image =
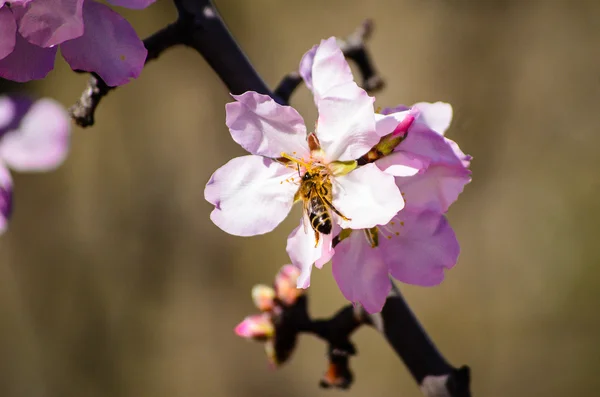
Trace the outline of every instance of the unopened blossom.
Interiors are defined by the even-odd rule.
[[[94,0],[15,0],[7,2],[3,0],[0,3],[0,77],[20,82],[44,78],[53,68],[57,50],[60,46],[61,53],[72,69],[95,72],[110,86],[117,86],[139,76],[145,62],[147,51],[135,31],[127,21],[109,7]],[[145,8],[156,0],[110,0],[111,4],[136,9]]]
[[[252,154],[231,160],[213,174],[205,189],[205,199],[215,206],[210,216],[214,223],[228,233],[241,236],[250,236],[270,232],[285,219],[295,201],[301,198],[297,195],[304,175],[319,173],[331,186],[332,199],[330,211],[334,228],[368,228],[387,223],[403,206],[403,200],[392,176],[382,171],[374,164],[357,167],[356,160],[369,151],[380,139],[376,130],[373,98],[355,84],[349,67],[334,38],[322,41],[314,53],[311,80],[315,101],[319,114],[314,134],[308,134],[303,119],[293,107],[278,105],[271,97],[252,92],[232,96],[237,101],[226,105],[226,123],[234,140]],[[333,253],[331,245],[332,233],[315,236],[306,213],[298,228],[292,233],[288,248],[293,264],[303,269],[297,285],[306,288],[309,284],[310,273],[313,263],[321,265],[327,262]]]
[[[256,307],[262,312],[247,317],[235,327],[235,333],[242,338],[265,343],[265,351],[270,364],[274,367],[284,363],[292,352],[295,345],[297,331],[286,324],[286,311],[291,310],[305,291],[296,288],[297,280],[301,272],[292,265],[284,265],[277,274],[273,287],[262,285],[255,285],[252,290],[252,298]]]
[[[70,119],[65,109],[52,99],[42,99],[34,102],[25,98],[13,98],[5,96],[0,98],[0,233],[6,230],[8,219],[12,211],[12,182],[8,168],[18,171],[27,172],[38,172],[52,170],[61,164],[65,158],[68,151],[70,130]]]

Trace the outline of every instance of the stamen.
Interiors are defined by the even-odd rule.
[[[291,156],[286,153],[282,152],[280,156],[289,160],[298,164],[299,164],[307,169],[311,168],[311,165],[295,157]]]

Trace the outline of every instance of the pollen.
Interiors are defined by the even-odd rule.
[[[401,221],[400,224],[402,226],[404,226],[404,221]]]
[[[126,59],[125,55],[121,54],[119,57],[121,61],[125,61]]]
[[[398,236],[401,234],[399,232],[395,232],[395,235]]]

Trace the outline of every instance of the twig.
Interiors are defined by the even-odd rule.
[[[94,117],[96,109],[103,97],[116,87],[110,87],[95,73],[91,73],[88,83],[79,100],[72,106],[68,109],[72,118],[79,126],[84,127],[92,126],[95,121]],[[144,40],[144,44],[148,52],[146,63],[156,59],[165,50],[181,43],[179,25],[174,23],[157,32]]]
[[[306,311],[306,297],[290,310],[290,314],[284,328],[277,328],[276,334],[278,338],[286,339],[286,333],[291,332],[295,336],[297,332],[310,333],[328,342],[329,368],[320,382],[321,387],[349,388],[353,380],[353,375],[349,367],[349,358],[357,353],[350,339],[352,333],[362,325],[370,325],[383,334],[394,350],[406,365],[426,397],[470,397],[470,371],[468,367],[455,368],[448,363],[429,338],[419,322],[408,306],[398,288],[392,281],[392,290],[381,313],[370,315],[359,306],[347,305],[329,319],[311,320]],[[302,319],[302,327],[297,326],[298,322],[290,317]]]

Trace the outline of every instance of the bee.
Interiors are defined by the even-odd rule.
[[[301,178],[300,186],[297,194],[298,198],[302,198],[304,211],[307,215],[311,226],[315,233],[315,248],[318,244],[319,240],[319,233],[326,234],[330,234],[332,230],[332,219],[330,209],[345,220],[350,220],[337,210],[332,203],[332,184],[326,169],[317,169],[307,170]]]

